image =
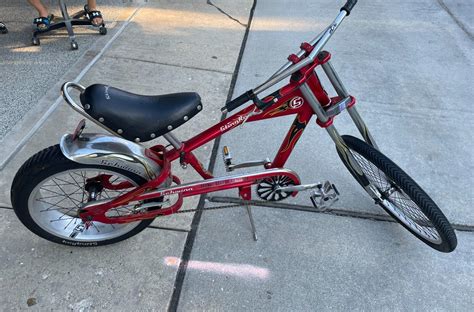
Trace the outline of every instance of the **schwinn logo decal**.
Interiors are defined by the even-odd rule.
[[[246,117],[245,115],[240,115],[235,119],[220,127],[220,131],[223,132],[234,127],[238,125],[244,121],[245,121]]]
[[[232,179],[227,179],[219,181],[207,182],[208,183],[205,182],[199,183],[193,187],[187,187],[175,189],[165,190],[159,193],[159,196],[163,196],[183,193],[197,191],[201,193],[205,193],[206,192],[206,188],[217,187],[223,185],[229,185],[231,184],[244,182],[249,179],[243,178],[234,178]]]
[[[299,97],[294,97],[290,102],[289,104],[290,108],[295,109],[296,109],[302,106],[304,102],[303,98]]]
[[[109,90],[109,86],[104,86],[105,92],[105,97],[107,100],[111,100],[109,99],[111,98],[108,91]]]
[[[187,188],[179,189],[175,190],[165,191],[161,194],[161,196],[168,195],[178,194],[180,193],[193,191],[194,189],[191,187]]]

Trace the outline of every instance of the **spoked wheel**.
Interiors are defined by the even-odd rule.
[[[413,179],[388,158],[380,152],[363,141],[354,137],[346,135],[342,137],[345,143],[360,166],[370,183],[370,187],[379,197],[378,202],[382,208],[414,235],[428,245],[437,250],[444,252],[451,252],[457,247],[457,239],[455,233],[447,219],[438,207],[434,202]]]
[[[93,246],[109,244],[123,240],[137,234],[148,226],[154,220],[151,219],[122,224],[106,224],[92,221],[89,227],[83,228],[81,220],[78,216],[78,210],[86,203],[93,200],[101,200],[116,197],[131,189],[120,189],[116,190],[108,189],[92,178],[100,176],[107,176],[109,184],[116,185],[126,182],[131,185],[137,186],[146,182],[142,177],[124,170],[110,167],[78,164],[69,160],[63,156],[58,145],[47,148],[31,157],[20,169],[14,179],[11,192],[11,200],[16,214],[23,224],[34,233],[44,238],[57,243],[79,246]],[[133,206],[122,206],[108,211],[106,215],[110,217],[127,215],[133,213]]]

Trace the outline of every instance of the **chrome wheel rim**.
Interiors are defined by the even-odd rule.
[[[432,243],[436,244],[440,244],[442,240],[436,228],[416,203],[412,201],[408,195],[402,190],[378,168],[364,157],[356,152],[352,151],[353,156],[361,167],[372,186],[380,196],[381,204],[395,216],[399,220],[417,234]]]
[[[61,172],[47,178],[38,184],[30,194],[28,201],[28,207],[30,215],[35,223],[45,231],[55,236],[65,239],[78,242],[95,242],[113,239],[123,235],[129,232],[139,225],[140,221],[122,224],[107,224],[93,221],[89,227],[79,234],[72,236],[74,229],[83,222],[77,215],[77,211],[88,199],[88,193],[85,189],[86,179],[103,174],[111,175],[110,180],[113,184],[128,181],[134,186],[138,186],[136,182],[125,176],[112,171],[89,168],[80,168]],[[129,189],[115,191],[103,189],[97,196],[96,200],[106,199],[116,197],[129,190]],[[121,216],[132,213],[132,206],[122,206],[108,211],[106,215],[111,217],[116,216]]]

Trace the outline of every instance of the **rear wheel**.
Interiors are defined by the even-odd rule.
[[[360,139],[350,136],[344,135],[342,138],[364,173],[370,184],[370,188],[378,195],[378,202],[381,207],[402,225],[414,235],[428,245],[437,250],[444,252],[451,252],[457,247],[457,239],[455,233],[447,219],[435,203],[417,183],[392,161],[380,152]]]
[[[110,244],[126,239],[145,229],[154,220],[152,219],[122,224],[109,224],[94,222],[87,229],[81,229],[81,219],[78,215],[78,211],[83,204],[91,200],[97,200],[113,198],[132,189],[123,189],[115,190],[107,189],[91,179],[101,175],[106,175],[109,182],[115,185],[125,182],[137,186],[146,182],[142,177],[127,171],[111,167],[79,164],[71,161],[62,154],[58,145],[55,145],[39,152],[30,158],[20,169],[17,173],[12,184],[11,199],[15,213],[23,224],[34,233],[53,242],[69,245],[80,246],[94,246]],[[121,216],[133,213],[133,206],[122,206],[107,212],[108,217]]]

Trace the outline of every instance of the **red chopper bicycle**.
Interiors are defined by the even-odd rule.
[[[74,133],[64,135],[59,144],[45,149],[34,155],[19,169],[12,184],[11,199],[16,214],[23,224],[34,233],[53,242],[77,246],[93,246],[109,244],[126,239],[142,231],[157,217],[178,212],[186,197],[235,188],[244,201],[251,200],[252,185],[261,200],[280,201],[305,190],[312,190],[311,199],[316,210],[326,210],[340,195],[331,183],[302,184],[296,172],[283,167],[313,114],[317,117],[316,123],[328,132],[343,163],[366,192],[390,215],[415,236],[434,249],[444,252],[452,252],[457,246],[456,235],[449,222],[431,198],[400,168],[380,152],[366,125],[354,106],[356,100],[348,93],[330,62],[331,54],[321,50],[358,0],[348,0],[332,23],[309,43],[302,43],[300,52],[290,55],[289,61],[266,82],[225,104],[223,111],[229,112],[250,101],[251,105],[186,141],[179,140],[170,132],[186,122],[203,109],[198,93],[182,93],[154,96],[135,95],[103,84],[95,84],[86,88],[73,82],[67,82],[62,86],[63,97],[72,108],[112,134],[83,133],[85,119],[80,122]],[[244,167],[263,166],[263,169],[254,173],[215,177],[203,167],[192,151],[244,123],[279,117],[289,115],[297,115],[273,160],[233,164],[228,148],[223,149],[224,162],[228,172]],[[333,118],[346,109],[364,140],[347,135],[340,135],[333,124]],[[177,159],[183,167],[190,165],[204,180],[183,184],[171,171],[171,163]],[[315,71],[318,66],[322,68],[337,94],[334,98],[328,96]],[[289,84],[262,98],[258,95],[289,76]],[[169,142],[168,146],[157,145],[147,148],[140,144],[161,136]],[[79,90],[81,107],[71,98],[70,89]],[[247,206],[255,240],[256,234],[250,208]]]

